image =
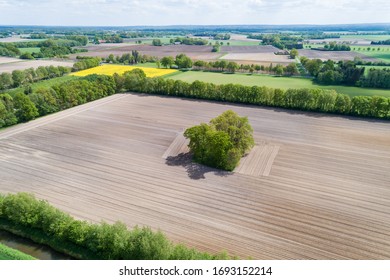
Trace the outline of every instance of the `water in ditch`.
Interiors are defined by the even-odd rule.
[[[45,245],[38,244],[28,239],[20,237],[8,232],[0,230],[0,243],[1,243],[11,248],[15,249],[32,256],[35,258],[42,260],[68,260],[73,258],[67,255],[60,253]]]

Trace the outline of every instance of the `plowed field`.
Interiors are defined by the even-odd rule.
[[[79,218],[97,222],[104,220],[111,222],[121,220],[129,226],[145,225],[164,231],[172,240],[211,252],[226,250],[233,255],[258,259],[390,259],[390,123],[287,111],[200,101],[129,94],[109,97],[0,131],[0,192],[31,192]],[[231,108],[241,115],[247,116],[254,129],[254,136],[258,147],[245,161],[237,173],[222,172],[192,163],[178,136],[185,128],[208,120]],[[185,152],[174,155],[173,150]]]

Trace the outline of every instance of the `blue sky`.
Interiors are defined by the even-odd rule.
[[[212,25],[235,24],[332,24],[355,23],[375,23],[390,22],[390,0],[331,0],[327,1],[317,0],[246,0],[236,1],[228,0],[116,0],[0,0],[0,25],[76,25],[99,26],[170,25]]]

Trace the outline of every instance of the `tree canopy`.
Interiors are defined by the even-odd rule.
[[[225,170],[232,171],[237,165],[241,157],[251,149],[254,145],[253,130],[249,123],[247,118],[238,116],[234,111],[228,110],[219,116],[211,120],[209,124],[202,123],[202,124],[190,128],[185,131],[184,136],[190,139],[189,147],[194,156],[194,160],[200,163],[213,167]]]

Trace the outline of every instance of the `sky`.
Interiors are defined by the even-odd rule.
[[[42,25],[79,26],[132,26],[145,25],[149,26],[170,25],[222,25],[245,24],[338,24],[361,23],[390,23],[390,0],[278,0],[274,1],[268,0],[132,0],[0,0],[0,25]]]

